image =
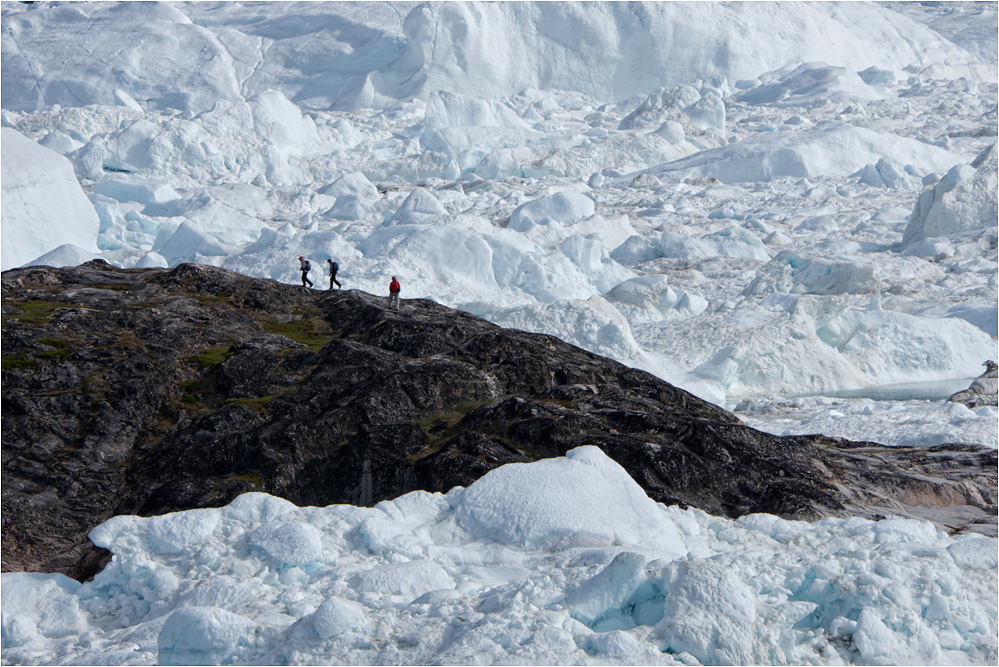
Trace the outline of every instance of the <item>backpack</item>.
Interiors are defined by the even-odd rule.
[[[311,264],[308,260],[304,260],[303,266],[302,270],[305,272],[309,272],[311,269]]]
[[[331,272],[335,274],[336,273],[338,272],[339,267],[337,262],[332,262],[331,265]]]

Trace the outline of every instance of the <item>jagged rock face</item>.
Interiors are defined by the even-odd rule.
[[[801,520],[828,516],[897,514],[932,518],[949,528],[995,533],[996,451],[976,446],[945,446],[929,449],[888,448],[815,436],[780,438],[749,429],[730,414],[650,375],[583,351],[550,336],[507,330],[427,300],[404,300],[401,313],[386,309],[387,299],[356,291],[317,292],[194,264],[173,269],[117,270],[98,260],[73,269],[26,268],[3,273],[3,570],[59,571],[81,579],[98,570],[103,555],[85,537],[90,529],[115,514],[151,515],[191,508],[224,505],[243,492],[264,491],[304,505],[371,504],[414,490],[442,491],[468,485],[498,465],[560,455],[579,445],[596,445],[621,464],[656,501],[691,505],[728,517],[761,511]]]

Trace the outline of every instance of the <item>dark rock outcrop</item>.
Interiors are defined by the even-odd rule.
[[[987,406],[999,406],[999,367],[992,359],[982,363],[986,368],[985,372],[973,381],[968,389],[954,394],[949,397],[948,401],[961,403],[972,409]]]
[[[224,504],[247,491],[265,491],[304,505],[370,504],[414,490],[442,491],[469,484],[498,465],[560,455],[582,444],[596,445],[621,464],[656,501],[689,505],[729,517],[764,511],[795,519],[855,515],[871,518],[891,514],[929,518],[950,529],[995,533],[997,452],[983,447],[890,448],[815,436],[775,437],[746,427],[730,414],[650,375],[583,351],[550,336],[507,330],[427,300],[406,300],[400,314],[386,309],[386,299],[355,291],[318,292],[199,265],[183,265],[171,270],[117,270],[98,260],[73,269],[25,268],[3,273],[3,544],[3,570],[59,571],[81,579],[99,570],[106,555],[87,540],[88,530],[115,514],[147,515]]]

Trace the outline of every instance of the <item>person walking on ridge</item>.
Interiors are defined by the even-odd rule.
[[[299,257],[300,263],[300,268],[302,272],[302,286],[305,287],[312,287],[313,285],[312,281],[309,279],[308,275],[311,269],[311,263],[302,256]]]
[[[327,261],[329,267],[330,273],[330,285],[328,289],[332,289],[335,283],[339,290],[342,286],[340,282],[336,278],[339,267],[337,262],[336,262],[330,257]]]
[[[395,276],[392,277],[389,287],[389,307],[394,307],[395,311],[399,311],[399,295],[401,288],[400,284]]]

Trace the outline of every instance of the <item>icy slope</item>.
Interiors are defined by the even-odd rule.
[[[25,264],[39,255],[67,243],[74,244],[85,252],[98,253],[97,240],[100,222],[93,206],[81,188],[69,161],[57,153],[34,142],[12,129],[4,127],[0,132],[2,151],[0,183],[2,187],[2,269],[6,270]]]
[[[994,145],[977,157],[970,165],[957,165],[948,171],[934,186],[921,194],[903,235],[902,244],[906,247],[923,240],[937,237],[959,235],[966,232],[989,228],[994,225],[999,217],[997,206],[997,156],[996,145]]]
[[[620,100],[661,87],[715,77],[750,81],[764,73],[799,62],[817,60],[858,70],[873,66],[897,70],[945,64],[972,74],[977,57],[889,8],[872,4],[702,3],[469,3],[347,5],[296,2],[277,15],[254,3],[205,3],[141,5],[104,3],[25,7],[5,4],[3,104],[6,109],[31,110],[53,106],[114,105],[117,88],[151,109],[210,110],[216,102],[247,99],[272,87],[308,109],[382,107],[413,96],[425,99],[437,89],[498,99],[528,88],[576,91],[604,101]],[[141,22],[142,32],[130,27]]]
[[[115,105],[115,89],[124,89],[128,95],[155,108],[189,109],[200,112],[211,108],[217,101],[238,99],[241,93],[234,57],[215,34],[193,23],[175,3],[160,2],[144,4],[125,3],[52,5],[33,12],[31,7],[4,6],[3,63],[3,95],[5,108],[38,109],[48,105],[81,106],[92,104]],[[132,29],[136,23],[144,27],[140,32]]]
[[[717,77],[731,81],[753,79],[764,73],[798,61],[821,60],[859,70],[874,64],[899,69],[908,66],[924,67],[935,63],[970,64],[975,59],[917,24],[902,20],[889,9],[853,3],[840,5],[798,4],[647,3],[638,5],[549,3],[431,4],[411,13],[404,24],[408,50],[384,75],[384,94],[393,97],[424,95],[436,89],[459,90],[489,97],[507,96],[525,88],[572,90],[602,100],[619,100],[657,88]],[[405,83],[393,88],[396,79]]]
[[[59,575],[3,574],[3,661],[10,663],[162,664],[689,664],[988,664],[996,662],[996,540],[982,537],[949,538],[921,521],[824,520],[811,525],[758,514],[731,521],[651,502],[621,468],[594,447],[581,447],[563,458],[497,468],[466,489],[456,488],[445,495],[415,492],[370,508],[340,506],[300,508],[266,494],[246,494],[223,508],[190,511],[149,518],[118,516],[92,531],[92,539],[116,553],[113,562],[91,582],[82,585]]]
[[[649,170],[653,174],[674,178],[716,178],[724,183],[758,182],[781,178],[846,177],[870,164],[883,160],[906,166],[915,173],[922,174],[946,170],[963,161],[963,156],[915,140],[843,124],[825,123],[799,133],[782,133],[751,138],[728,146],[702,151],[692,156]]]

